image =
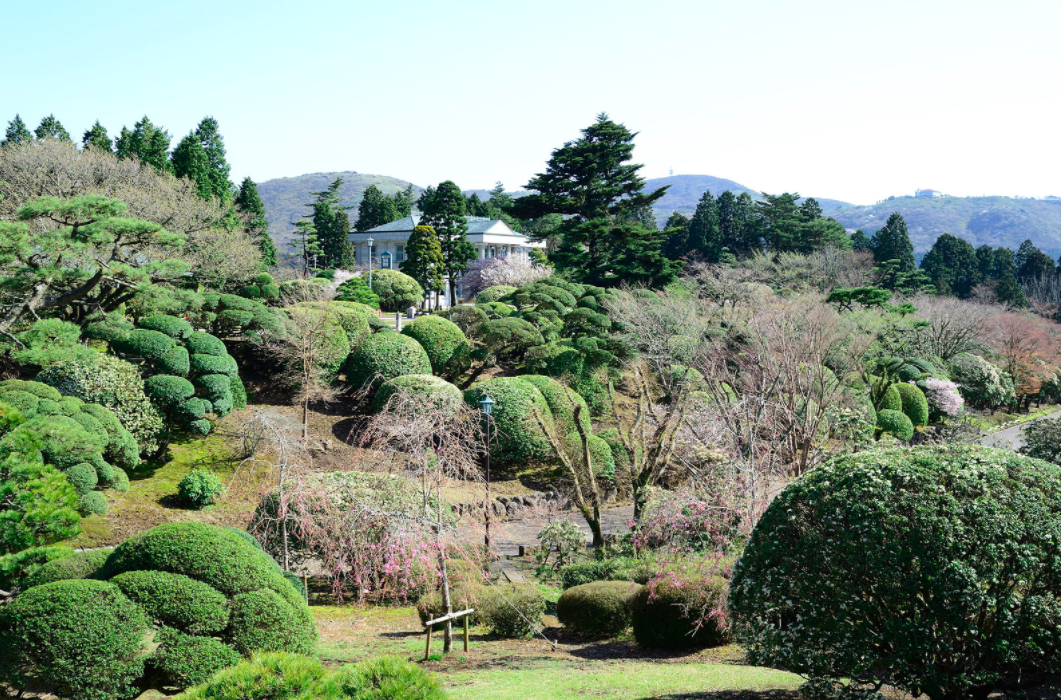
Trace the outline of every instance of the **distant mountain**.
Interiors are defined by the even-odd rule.
[[[341,204],[355,208],[350,213],[351,225],[356,219],[356,209],[362,198],[364,190],[374,184],[385,194],[393,194],[406,188],[410,182],[387,176],[358,173],[352,170],[343,172],[313,173],[294,177],[271,179],[258,184],[258,190],[264,204],[270,233],[282,253],[290,252],[287,245],[293,231],[293,222],[308,216],[310,210],[307,205],[313,198],[310,192],[323,190],[338,177],[342,177],[344,181],[339,190]],[[414,185],[414,192],[418,195],[423,189]]]
[[[677,175],[666,177],[646,180],[646,190],[650,191],[665,186],[669,186],[667,193],[655,204],[656,216],[662,225],[671,213],[676,211],[688,217],[692,215],[699,200],[705,191],[710,191],[716,196],[727,190],[738,194],[746,192],[756,199],[761,198],[761,193],[731,180],[707,175]],[[834,212],[854,206],[839,200],[816,198],[822,209],[830,215]]]

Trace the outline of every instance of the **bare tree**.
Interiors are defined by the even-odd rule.
[[[939,358],[948,362],[960,353],[976,351],[983,348],[989,344],[987,321],[1001,311],[1000,307],[969,300],[923,294],[919,294],[907,299],[918,309],[914,317],[919,321],[924,321],[927,325],[917,329],[912,345],[919,355]]]

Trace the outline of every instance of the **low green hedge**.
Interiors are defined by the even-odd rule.
[[[235,596],[232,601],[230,624],[226,633],[227,639],[237,651],[246,654],[256,651],[290,651],[307,655],[314,651],[316,641],[314,636],[306,633],[306,620],[292,603],[273,590],[263,588]],[[312,627],[312,618],[308,623]]]
[[[139,691],[133,686],[143,673],[144,654],[143,643],[150,631],[149,623],[143,613],[113,583],[91,580],[64,580],[33,587],[18,596],[5,611],[5,621],[11,630],[12,639],[39,681],[56,686],[61,696],[83,700],[110,700],[121,697],[131,697]]]
[[[222,356],[228,354],[227,348],[219,338],[208,333],[202,332],[194,332],[185,340],[185,345],[190,353],[195,354],[205,354]]]
[[[641,586],[632,582],[612,581],[599,581],[566,589],[557,602],[557,618],[565,626],[579,633],[594,636],[615,636],[631,625],[631,600],[640,590]]]
[[[161,357],[173,349],[177,343],[173,338],[161,332],[142,328],[131,331],[123,337],[112,342],[112,347],[119,353],[126,356],[143,358],[149,360],[154,360]]]
[[[719,624],[719,618],[709,613],[725,595],[727,582],[719,576],[709,579],[686,579],[677,583],[669,578],[664,578],[653,586],[646,586],[639,590],[631,602],[633,633],[638,644],[651,648],[682,648],[718,646],[729,642],[729,632]],[[698,618],[703,618],[698,629],[697,624]]]
[[[228,602],[225,596],[207,584],[180,574],[149,570],[145,571],[130,571],[115,576],[111,581],[149,617],[157,623],[193,634],[211,634],[223,632],[229,624]]]
[[[185,347],[177,346],[156,360],[154,364],[155,370],[160,373],[180,376],[184,376],[188,374],[191,368],[189,352]]]
[[[476,384],[464,392],[465,401],[474,408],[479,408],[479,402],[488,394],[494,402],[491,420],[491,457],[501,464],[520,462],[530,459],[544,460],[554,456],[553,446],[539,424],[536,414],[549,429],[555,431],[554,420],[548,404],[540,391],[534,385],[520,377],[499,377]],[[556,436],[562,440],[564,436]]]
[[[496,285],[487,288],[480,292],[475,298],[476,304],[482,304],[496,302],[516,291],[517,287],[506,285]]]
[[[929,416],[929,408],[926,396],[918,386],[906,383],[899,383],[894,385],[901,397],[902,411],[910,420],[914,427],[927,425]]]
[[[220,671],[236,665],[242,661],[240,654],[219,640],[209,637],[189,635],[168,627],[163,627],[156,633],[155,642],[160,645],[148,661],[148,665],[161,673],[167,685],[185,688],[205,682]]]
[[[419,317],[405,325],[401,332],[417,341],[426,351],[434,373],[440,376],[453,377],[467,370],[470,365],[470,344],[462,331],[455,323],[439,316],[429,315]]]
[[[646,583],[653,577],[655,572],[646,562],[628,557],[613,557],[596,561],[574,563],[561,568],[559,574],[562,587],[565,589],[597,581],[634,581],[642,584]]]
[[[522,638],[541,630],[546,607],[545,599],[534,584],[509,584],[491,587],[487,593],[480,599],[481,619],[494,635],[507,638]]]
[[[371,335],[363,341],[347,360],[345,368],[347,383],[356,388],[361,388],[369,384],[393,379],[400,376],[418,374],[432,374],[431,362],[424,348],[415,340],[408,336],[391,332],[382,332]]]
[[[100,573],[107,559],[114,550],[110,549],[102,549],[79,552],[75,553],[68,557],[51,561],[44,565],[24,581],[24,589],[64,580],[100,578]]]
[[[888,409],[884,409],[877,412],[877,424],[878,430],[882,433],[890,434],[897,439],[904,441],[909,440],[913,437],[914,431],[914,427],[912,421],[903,413],[897,410]]]
[[[147,378],[144,383],[144,391],[147,396],[168,408],[174,407],[184,402],[194,396],[195,388],[191,381],[179,376],[161,374]]]
[[[216,355],[195,353],[190,355],[190,370],[193,375],[198,375],[219,374],[231,377],[238,376],[238,366],[235,360],[229,355]]]
[[[138,324],[140,328],[161,332],[177,340],[183,341],[189,337],[193,332],[191,324],[184,320],[174,316],[159,314],[155,314],[142,319]]]
[[[455,385],[431,374],[412,374],[394,378],[381,385],[373,401],[373,411],[377,413],[383,410],[390,398],[400,391],[405,393],[410,400],[423,405],[424,410],[439,411],[454,413],[459,409],[463,401],[462,393]]]

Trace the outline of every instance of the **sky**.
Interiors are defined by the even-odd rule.
[[[1,44],[0,123],[19,115],[32,127],[51,112],[77,137],[98,118],[113,135],[145,115],[172,133],[174,144],[208,114],[219,120],[235,182],[344,170],[390,175],[424,186],[449,179],[466,189],[492,187],[497,180],[513,191],[543,169],[549,154],[604,112],[639,133],[634,156],[646,177],[699,173],[728,178],[762,192],[791,192],[864,204],[927,187],[955,195],[1061,195],[1061,136],[1059,132],[1061,53],[1056,38],[1061,8],[1058,0],[952,1],[698,0],[537,0],[532,3],[470,0],[338,1],[53,2],[12,4],[4,9],[5,35]]]

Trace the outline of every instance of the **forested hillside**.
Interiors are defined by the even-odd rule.
[[[287,252],[287,242],[291,237],[294,229],[293,222],[308,216],[310,211],[308,204],[314,199],[310,192],[324,190],[339,176],[344,181],[339,189],[339,201],[342,206],[356,207],[361,201],[364,192],[370,185],[375,185],[385,194],[394,194],[406,188],[411,183],[389,176],[357,173],[353,171],[312,173],[293,177],[272,179],[261,183],[258,189],[265,206],[270,233],[281,252]],[[414,192],[418,195],[423,189],[414,185]]]

